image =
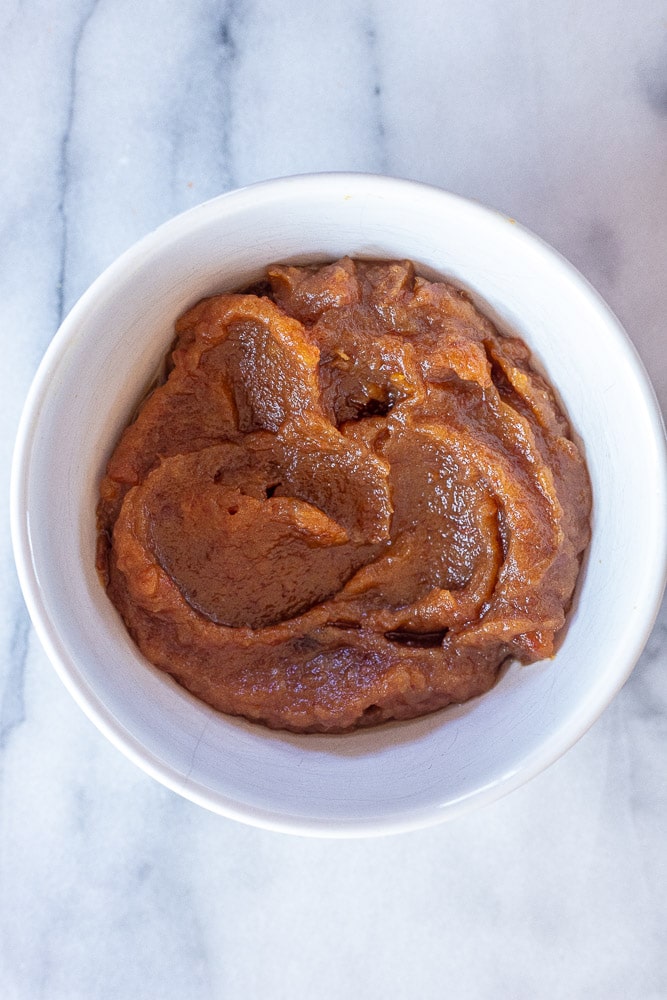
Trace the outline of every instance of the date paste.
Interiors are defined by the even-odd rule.
[[[550,385],[535,369],[525,343],[500,333],[460,288],[418,277],[410,262],[364,262],[347,259],[321,266],[273,266],[263,283],[242,294],[224,294],[201,301],[178,320],[165,380],[147,397],[115,448],[100,489],[98,569],[133,639],[147,659],[215,709],[297,732],[333,732],[421,715],[488,691],[508,657],[526,663],[550,656],[570,605],[589,531],[591,496],[586,467]]]

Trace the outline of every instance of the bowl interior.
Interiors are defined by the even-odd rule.
[[[665,567],[665,460],[658,413],[641,366],[609,310],[570,265],[506,217],[434,189],[389,179],[333,175],[270,182],[224,196],[176,218],[137,245],[100,277],[71,313],[47,353],[28,400],[19,439],[14,475],[14,531],[21,581],[40,636],[70,690],[99,727],[143,768],[188,797],[228,815],[275,828],[329,834],[362,833],[420,826],[511,789],[555,759],[588,727],[624,681],[644,643],[656,610]],[[173,338],[173,320],[201,297],[254,282],[271,262],[331,259],[343,255],[410,259],[469,288],[499,320],[525,338],[555,384],[585,449],[594,491],[594,535],[568,632],[555,660],[526,667],[511,666],[495,689],[480,699],[422,719],[343,736],[293,736],[216,714],[146,663],[138,653],[100,585],[94,568],[95,510],[99,480],[112,447]]]

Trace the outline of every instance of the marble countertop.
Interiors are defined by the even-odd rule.
[[[570,258],[602,293],[624,322],[652,378],[664,412],[667,401],[667,6],[656,0],[629,7],[623,0],[535,3],[524,0],[449,0],[448,4],[361,0],[322,5],[291,0],[111,2],[6,0],[1,6],[0,329],[6,376],[0,406],[4,520],[11,449],[21,406],[41,356],[67,310],[100,271],[135,240],[172,215],[215,194],[258,179],[303,171],[362,170],[420,179],[481,200],[525,223]],[[667,997],[667,671],[667,612],[664,608],[638,667],[610,708],[574,749],[531,784],[488,808],[429,831],[366,841],[314,841],[252,829],[213,815],[177,797],[135,768],[92,727],[58,680],[30,627],[14,572],[7,528],[2,533],[0,594],[0,996],[5,1000],[94,1000],[397,997],[534,1000],[660,1000]]]

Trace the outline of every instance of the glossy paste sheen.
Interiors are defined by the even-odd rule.
[[[165,380],[148,396],[112,454],[100,494],[98,567],[111,598],[145,657],[218,710],[294,731],[331,732],[421,715],[488,691],[508,657],[528,662],[550,656],[568,611],[589,533],[591,494],[586,467],[550,386],[533,366],[524,342],[501,334],[459,288],[417,277],[411,263],[344,260],[310,267],[274,266],[266,281],[246,292],[206,298],[178,320]]]

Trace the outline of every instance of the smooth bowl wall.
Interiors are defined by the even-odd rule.
[[[12,519],[17,564],[29,609],[41,639],[66,685],[97,726],[136,763],[173,789],[215,811],[270,828],[325,835],[358,835],[414,828],[443,819],[511,790],[555,760],[591,725],[628,676],[648,636],[665,579],[665,442],[655,399],[634,350],[607,306],[568,263],[510,219],[463,199],[419,184],[363,175],[315,175],[268,182],[225,195],[175,218],[132,248],[97,280],[66,319],[45,357],[30,394],[19,433],[13,474]],[[99,482],[113,446],[172,341],[174,319],[203,296],[241,287],[259,278],[269,263],[333,259],[345,255],[372,258],[411,258],[421,267],[464,284],[490,313],[525,339],[553,381],[585,449],[594,493],[593,538],[567,634],[555,659],[529,666],[512,665],[487,696],[424,718],[341,736],[295,736],[217,714],[145,662],[130,640],[95,571],[95,511]]]

